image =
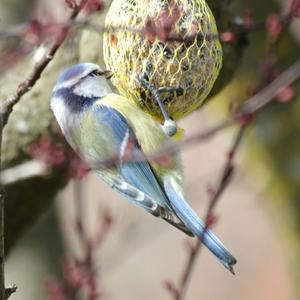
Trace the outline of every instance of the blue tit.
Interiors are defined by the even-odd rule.
[[[132,101],[113,93],[107,81],[109,75],[109,71],[102,71],[99,66],[91,63],[84,63],[72,66],[65,70],[59,77],[53,90],[51,102],[51,107],[63,133],[66,139],[71,146],[94,171],[108,184],[132,203],[144,209],[153,215],[161,218],[189,235],[201,238],[204,244],[220,261],[224,266],[232,272],[236,260],[213,233],[209,230],[205,230],[204,224],[185,200],[183,190],[183,176],[180,158],[178,152],[169,153],[158,159],[148,160],[146,158],[166,144],[172,142],[171,138],[167,136],[159,124],[146,114]],[[128,155],[146,156],[145,161],[128,161]],[[98,163],[113,156],[117,158],[107,167]]]

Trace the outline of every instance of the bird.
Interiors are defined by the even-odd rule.
[[[150,1],[136,0],[113,0],[106,16],[105,21],[106,30],[103,34],[103,49],[104,61],[107,69],[114,71],[115,75],[112,79],[113,84],[122,96],[135,101],[140,108],[157,120],[166,123],[166,128],[171,127],[171,134],[177,131],[171,120],[177,121],[199,108],[205,103],[222,66],[223,52],[214,15],[205,0],[178,0],[168,1],[154,0]],[[151,90],[155,87],[159,94],[162,101],[159,102]],[[145,86],[145,80],[152,88]],[[168,37],[173,37],[173,40],[168,40]]]
[[[143,208],[149,213],[166,221],[180,230],[191,236],[201,238],[203,243],[219,260],[228,270],[234,273],[233,266],[237,261],[214,234],[208,229],[186,201],[184,197],[183,186],[183,172],[178,148],[171,152],[165,153],[158,157],[149,160],[149,155],[153,154],[163,146],[174,142],[163,130],[160,124],[139,108],[136,103],[112,92],[108,80],[112,76],[110,71],[104,70],[94,63],[81,63],[69,67],[60,74],[53,89],[51,100],[51,108],[65,138],[69,144],[90,167],[97,174],[114,190],[118,192],[136,206]],[[100,163],[104,161],[109,162],[108,164]]]

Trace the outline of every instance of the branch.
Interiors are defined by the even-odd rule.
[[[98,277],[98,273],[99,269],[97,267],[96,255],[103,243],[113,223],[112,217],[109,211],[105,210],[100,212],[99,224],[93,234],[89,233],[84,224],[84,213],[86,206],[84,197],[83,182],[78,179],[74,183],[75,219],[74,229],[81,249],[80,254],[75,254],[69,253],[64,260],[63,265],[63,276],[62,280],[51,280],[47,286],[47,292],[49,300],[68,299],[78,299],[77,295],[82,295],[83,299],[92,300],[99,300],[103,298],[104,293],[102,287],[100,286],[101,282]]]
[[[17,287],[14,283],[13,285],[6,288],[5,291],[5,298],[8,299],[11,295],[17,291]]]
[[[262,80],[263,89],[245,102],[240,111],[235,117],[239,120],[242,121],[227,157],[227,160],[223,169],[221,177],[217,187],[213,190],[209,190],[210,201],[208,207],[205,219],[205,226],[207,230],[215,220],[213,213],[214,208],[223,192],[230,182],[234,169],[233,161],[245,132],[245,130],[249,123],[252,119],[252,115],[260,110],[273,100],[283,89],[287,87],[300,77],[300,60],[299,60],[287,70],[271,82]],[[196,241],[195,245],[191,247],[188,260],[183,272],[179,287],[179,288],[174,287],[171,283],[167,286],[173,295],[175,300],[183,300],[184,298],[189,281],[192,275],[193,268],[202,246],[203,236]],[[291,8],[285,22],[285,26],[282,31],[275,35],[275,38],[271,41],[268,53],[271,53],[275,56],[278,44],[292,19],[293,10]],[[291,7],[295,6],[297,3],[299,7],[299,0],[293,0]],[[270,67],[274,68],[274,64]]]
[[[169,152],[175,151],[179,145],[182,148],[196,144],[207,140],[222,130],[234,124],[239,123],[240,128],[230,151],[219,182],[215,189],[210,195],[210,200],[205,221],[206,226],[209,227],[213,210],[218,200],[231,179],[233,170],[233,159],[241,141],[248,118],[259,111],[273,100],[283,88],[290,85],[300,77],[300,59],[290,68],[275,79],[271,84],[251,98],[242,106],[239,112],[232,115],[213,127],[189,137],[177,144],[173,143],[169,144],[162,148],[157,152],[146,157],[149,159],[156,159]],[[77,24],[75,20],[80,10],[87,1],[83,0],[79,6],[75,8],[68,23],[62,27],[60,32],[46,54],[36,65],[28,77],[20,83],[15,93],[1,103],[0,116],[1,125],[0,134],[0,147],[2,140],[2,133],[3,129],[6,124],[15,104],[19,102],[22,96],[30,90],[35,84],[65,39],[71,29],[70,24]],[[201,238],[192,250],[187,267],[182,277],[178,295],[175,299],[183,299],[193,265],[201,246]],[[3,211],[4,193],[0,192],[0,216],[1,214],[0,224],[0,292],[4,294],[4,276],[3,263],[4,259],[3,232]],[[169,35],[165,41],[187,42],[194,39],[200,35],[191,35],[185,38]],[[108,160],[95,163],[94,168],[106,166],[115,162],[118,156],[114,155]],[[140,30],[132,29],[132,31],[146,35],[152,34],[151,30],[156,30],[156,27]],[[138,161],[145,160],[146,156],[131,156],[123,159],[126,161]],[[129,31],[131,28],[119,29],[100,27],[96,25],[86,24],[87,26],[100,28],[102,32],[105,30],[124,30]],[[245,34],[252,31],[253,28],[241,27],[235,34]],[[265,25],[259,25],[256,29],[265,28]],[[0,300],[4,299],[4,295],[0,295]],[[222,33],[219,37],[222,39]],[[211,36],[212,39],[217,36]]]
[[[242,125],[238,130],[238,131],[227,156],[227,160],[223,168],[221,173],[221,177],[218,183],[214,189],[209,191],[209,195],[210,199],[206,214],[204,221],[206,225],[205,227],[207,230],[211,226],[214,219],[213,211],[218,201],[232,178],[234,167],[233,162],[245,132],[246,127]],[[176,293],[174,299],[179,300],[185,299],[184,298],[189,281],[192,276],[192,272],[195,265],[195,262],[199,254],[203,244],[202,245],[203,236],[197,240],[195,245],[191,247],[189,256],[181,278],[179,288],[172,290]]]
[[[213,214],[213,211],[217,203],[225,189],[229,184],[233,174],[234,169],[233,164],[234,159],[240,145],[245,132],[246,126],[241,125],[234,139],[231,147],[228,153],[226,162],[222,170],[221,176],[219,181],[215,188],[216,189],[209,189],[208,193],[209,197],[209,203],[204,221],[206,230],[204,232],[212,226],[216,219]],[[171,282],[167,282],[166,286],[168,290],[173,296],[175,300],[182,300],[184,299],[189,282],[192,276],[193,269],[195,265],[196,260],[201,251],[202,245],[203,236],[196,240],[195,244],[190,246],[190,250],[188,259],[181,276],[179,287],[177,287]],[[232,268],[232,273],[234,273]]]
[[[31,160],[21,164],[4,170],[0,172],[0,184],[5,186],[11,184],[34,177],[39,177],[48,175],[50,171],[50,169],[49,165],[41,161],[37,160]]]
[[[209,128],[192,135],[177,143],[169,143],[163,146],[157,151],[155,153],[151,153],[147,155],[139,154],[132,154],[128,156],[124,155],[121,159],[125,162],[140,162],[146,160],[155,160],[163,157],[165,154],[175,152],[178,148],[183,149],[207,141],[221,131],[235,124],[246,125],[251,121],[253,115],[261,110],[265,107],[286,87],[294,83],[300,76],[300,59],[294,63],[294,64],[281,74],[266,87],[244,102],[239,111],[226,118],[217,124]],[[108,158],[108,159],[100,161],[94,161],[91,165],[92,168],[99,168],[113,165],[119,158],[119,153],[115,153]]]
[[[176,42],[188,44],[193,43],[195,39],[200,39],[198,40],[207,39],[207,40],[218,39],[223,43],[231,42],[240,36],[244,36],[253,33],[264,30],[266,26],[265,20],[260,21],[249,24],[240,18],[236,18],[236,20],[232,20],[233,26],[224,31],[217,34],[206,34],[204,37],[201,33],[180,35],[169,32],[166,36],[164,41],[169,42]],[[126,26],[111,26],[107,27],[104,25],[91,23],[88,19],[78,21],[71,18],[68,22],[61,23],[39,24],[41,28],[47,31],[52,28],[56,29],[59,28],[81,28],[85,27],[100,33],[106,33],[129,32],[148,37],[160,39],[162,29],[152,24],[146,24],[145,28]],[[19,38],[25,35],[28,27],[31,23],[20,23],[4,31],[0,31],[0,39],[15,38]],[[286,14],[278,15],[278,19],[283,26],[287,25],[291,20],[291,16],[290,12]]]
[[[62,29],[57,36],[52,45],[44,56],[35,66],[27,78],[20,83],[13,94],[1,103],[0,114],[0,163],[2,154],[1,156],[3,130],[13,109],[14,105],[18,103],[22,96],[28,92],[35,84],[38,80],[45,69],[53,58],[59,48],[67,37],[69,30],[68,28],[62,28]],[[4,210],[5,192],[3,187],[1,187],[0,192],[0,300],[6,300],[5,278],[4,265]],[[75,7],[70,17],[70,21],[75,20],[81,10],[87,2],[87,0],[82,0],[79,5]],[[0,171],[2,168],[0,164]]]
[[[245,102],[240,112],[240,116],[252,114],[256,113],[268,104],[280,93],[282,89],[292,84],[299,79],[300,75],[300,59],[290,67],[284,72],[275,79],[275,80],[262,90]]]
[[[179,142],[179,146],[183,148],[191,146],[197,143],[203,142],[207,140],[222,130],[238,122],[247,122],[247,118],[256,113],[257,113],[269,104],[280,93],[282,89],[292,84],[299,79],[300,75],[300,59],[294,63],[294,64],[281,74],[267,86],[263,89],[247,100],[245,102],[237,113],[222,121],[218,124],[204,131],[195,134],[187,138],[181,142]],[[167,146],[159,151],[159,153],[163,153],[163,151],[171,151],[171,146]]]
[[[70,27],[66,26],[63,26],[57,36],[52,45],[47,52],[39,62],[37,62],[33,69],[27,78],[19,83],[14,93],[1,103],[0,117],[2,121],[2,127],[4,127],[8,120],[9,116],[13,109],[14,105],[18,103],[22,96],[32,89],[41,76],[43,72],[48,65],[52,60],[57,51],[65,40],[69,33]],[[75,7],[69,19],[70,23],[75,20],[81,10],[89,0],[82,0],[79,5]]]

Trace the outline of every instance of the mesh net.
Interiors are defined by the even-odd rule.
[[[217,36],[217,30],[215,21],[211,11],[204,0],[173,0],[176,4],[171,6],[168,0],[114,0],[106,17],[106,26],[110,28],[109,33],[104,33],[104,58],[107,68],[115,73],[112,81],[122,95],[137,102],[141,108],[158,119],[162,118],[159,108],[151,93],[142,87],[138,77],[144,76],[149,82],[157,87],[181,87],[176,94],[165,93],[161,95],[164,103],[172,119],[179,119],[201,106],[210,91],[222,65],[222,49]],[[144,30],[148,20],[153,20],[154,24],[160,21],[163,13],[171,16],[174,12],[176,6],[176,13],[180,14],[173,26],[170,34],[185,38],[193,36],[185,41],[172,41],[162,42],[159,38],[150,39],[144,34],[134,32],[130,30],[119,30],[126,28]]]

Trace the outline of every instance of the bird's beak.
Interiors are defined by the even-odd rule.
[[[114,75],[112,71],[108,70],[103,70],[105,71],[100,72],[100,75],[104,76],[106,79],[112,79],[110,78]]]

